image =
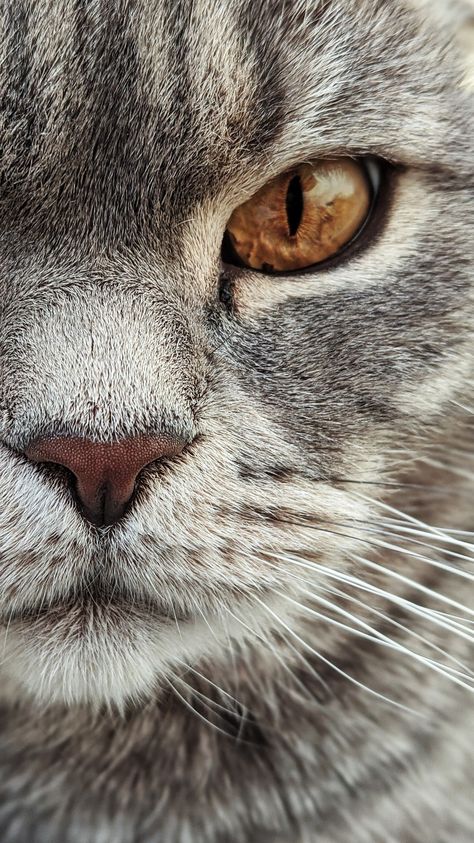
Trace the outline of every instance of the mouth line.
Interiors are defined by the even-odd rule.
[[[56,615],[63,617],[69,613],[82,611],[86,615],[96,614],[106,615],[108,611],[112,613],[120,612],[124,615],[139,615],[166,623],[184,623],[193,619],[193,613],[179,610],[159,600],[138,598],[130,595],[120,594],[87,593],[72,595],[45,602],[40,605],[27,605],[20,607],[16,610],[0,614],[0,625],[8,625],[13,623],[32,622]]]

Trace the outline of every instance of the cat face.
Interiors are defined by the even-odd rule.
[[[472,370],[472,113],[440,34],[425,24],[411,6],[366,0],[315,3],[150,1],[106,10],[69,3],[15,3],[3,4],[1,82],[5,93],[1,133],[3,150],[0,324],[0,612],[5,631],[4,674],[42,700],[120,704],[147,696],[187,665],[208,657],[224,672],[232,646],[243,653],[274,635],[273,649],[260,645],[263,660],[306,624],[305,593],[334,570],[352,576],[366,538],[359,528],[373,517],[385,483],[394,481],[417,445],[440,433],[448,409]],[[341,157],[375,161],[380,173],[379,199],[365,229],[348,250],[322,266],[279,275],[223,261],[222,243],[230,215],[276,176],[304,163]],[[114,526],[95,528],[79,511],[71,477],[24,457],[29,443],[44,435],[88,438],[103,443],[163,434],[184,443],[180,453],[148,465],[140,474],[129,510]],[[313,621],[320,648],[340,647],[340,636]],[[369,584],[381,575],[364,568],[363,579]]]

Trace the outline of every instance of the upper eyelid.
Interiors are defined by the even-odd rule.
[[[397,166],[402,166],[400,162],[367,150],[358,152],[345,148],[328,147],[323,149],[319,149],[315,154],[306,152],[278,162],[278,165],[265,167],[261,166],[257,172],[249,174],[242,180],[246,186],[239,185],[240,189],[227,204],[229,214],[250,199],[263,187],[274,179],[289,171],[305,164],[310,165],[324,159],[350,158],[356,160],[363,159],[367,161],[377,160],[386,165]],[[378,190],[379,185],[372,184]]]

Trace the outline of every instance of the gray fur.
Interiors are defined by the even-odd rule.
[[[474,331],[473,265],[474,125],[472,104],[451,39],[469,12],[468,5],[374,0],[116,0],[56,0],[2,0],[1,44],[0,444],[0,615],[3,656],[0,665],[0,840],[8,843],[469,843],[474,833],[471,678],[472,538],[473,509]],[[331,267],[290,277],[271,277],[221,264],[221,242],[230,213],[270,178],[297,163],[336,154],[378,156],[392,165],[379,215],[355,251]],[[117,527],[96,531],[81,518],[62,476],[27,462],[21,453],[30,439],[47,431],[104,440],[158,430],[186,440],[183,455],[145,470],[131,511]]]

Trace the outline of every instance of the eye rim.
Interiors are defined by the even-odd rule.
[[[233,272],[254,273],[260,276],[279,278],[297,278],[307,274],[314,274],[343,265],[365,250],[369,244],[375,243],[383,230],[392,201],[395,176],[405,168],[374,155],[339,154],[324,156],[324,160],[333,160],[349,158],[363,165],[371,193],[369,210],[363,222],[352,238],[333,255],[326,259],[298,269],[286,270],[262,269],[252,268],[244,263],[234,248],[226,226],[221,247],[221,264],[225,272]],[[304,161],[284,172],[297,169]]]

